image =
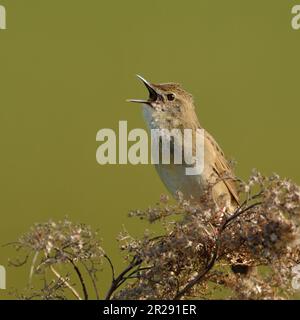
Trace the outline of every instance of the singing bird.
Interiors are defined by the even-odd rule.
[[[239,198],[236,186],[236,179],[232,169],[225,157],[223,152],[214,138],[201,126],[195,111],[194,101],[192,95],[183,89],[181,85],[176,83],[171,83],[155,84],[148,81],[138,75],[138,77],[148,89],[149,95],[148,99],[144,100],[136,99],[129,99],[128,101],[142,104],[144,117],[149,129],[178,129],[182,131],[185,129],[191,129],[194,134],[197,129],[203,129],[204,133],[204,145],[203,152],[204,166],[202,172],[198,175],[186,175],[186,163],[178,164],[171,163],[167,164],[160,163],[155,165],[158,173],[161,179],[171,194],[175,195],[177,191],[181,192],[185,198],[195,202],[200,201],[201,196],[210,184],[212,192],[212,196],[216,204],[221,208],[229,212],[233,212],[239,204]],[[173,143],[184,143],[174,139]],[[195,138],[193,142],[196,143]]]

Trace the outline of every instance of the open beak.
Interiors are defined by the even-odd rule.
[[[147,104],[151,106],[152,106],[152,102],[156,101],[158,97],[158,93],[155,90],[152,84],[142,77],[143,76],[138,75],[137,76],[143,83],[146,87],[149,93],[149,97],[148,100],[136,99],[128,99],[127,102],[131,102],[138,103]]]

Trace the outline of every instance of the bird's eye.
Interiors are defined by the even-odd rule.
[[[167,98],[170,102],[171,101],[175,100],[175,95],[171,93],[169,94],[167,94]]]

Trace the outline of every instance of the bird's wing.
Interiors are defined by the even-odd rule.
[[[212,144],[215,150],[216,154],[215,160],[213,166],[213,168],[216,173],[223,181],[233,198],[237,203],[238,204],[240,204],[239,198],[237,190],[235,176],[232,169],[228,163],[223,152],[213,137],[207,132],[206,131],[206,135],[208,139]]]

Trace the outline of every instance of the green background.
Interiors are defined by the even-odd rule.
[[[67,216],[72,220],[86,223],[100,229],[104,247],[121,270],[122,266],[115,238],[124,225],[134,235],[141,235],[144,227],[140,221],[127,218],[129,209],[144,208],[156,201],[166,191],[151,165],[137,166],[127,165],[101,166],[96,163],[95,154],[98,145],[95,140],[96,132],[103,127],[117,129],[119,120],[129,120],[129,128],[145,127],[139,106],[126,103],[126,98],[143,98],[147,92],[134,76],[137,72],[153,82],[179,82],[195,96],[198,115],[203,126],[215,136],[229,158],[237,160],[237,175],[246,179],[254,167],[266,174],[274,172],[300,183],[299,118],[300,32],[291,28],[291,7],[300,1],[272,0],[259,0],[245,1],[237,0],[157,1],[44,0],[0,0],[7,10],[7,30],[0,30],[0,245],[13,241],[34,223]],[[6,267],[8,258],[15,255],[14,249],[0,247],[0,263],[7,268],[7,286],[22,289],[28,280],[28,270]],[[7,290],[0,293],[3,298],[7,298]]]

